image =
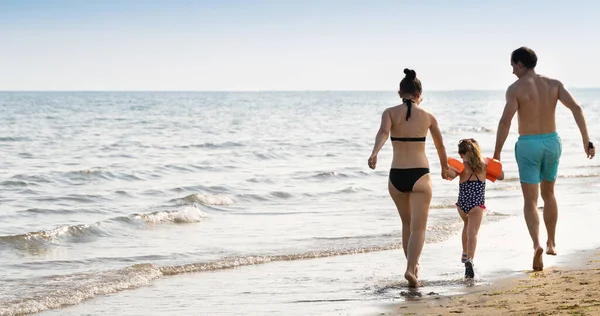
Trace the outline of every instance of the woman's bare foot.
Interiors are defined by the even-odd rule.
[[[542,259],[543,252],[543,248],[540,247],[535,250],[533,262],[533,270],[535,271],[539,271],[543,270],[543,257]]]
[[[556,255],[555,246],[553,243],[547,243],[547,245],[546,254],[551,255]]]
[[[414,288],[419,286],[419,283],[417,278],[414,274],[407,271],[408,272],[405,272],[404,276],[408,282],[408,284],[410,288]]]
[[[415,276],[418,280],[419,276],[419,272],[420,268],[419,264],[417,264],[415,270]]]

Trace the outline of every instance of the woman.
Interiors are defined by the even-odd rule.
[[[433,115],[420,107],[422,88],[421,83],[414,70],[404,69],[405,77],[400,83],[399,95],[403,103],[385,110],[382,115],[381,125],[376,137],[374,148],[368,162],[370,169],[376,169],[377,155],[391,133],[391,138],[393,149],[393,159],[389,175],[388,190],[396,206],[402,221],[402,243],[407,262],[405,275],[410,287],[418,287],[418,262],[424,243],[428,213],[432,195],[432,185],[429,170],[429,164],[425,151],[426,134],[430,131],[439,156],[442,179],[446,179],[448,168],[447,158],[442,136],[437,121]]]

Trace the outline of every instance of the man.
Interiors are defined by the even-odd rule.
[[[518,166],[520,179],[524,201],[524,216],[534,247],[533,271],[539,271],[543,269],[543,249],[540,245],[539,236],[539,219],[537,211],[538,191],[541,188],[541,195],[544,202],[543,215],[548,237],[546,245],[546,254],[555,256],[555,234],[558,212],[554,189],[559,161],[562,149],[561,140],[556,131],[555,113],[558,99],[571,111],[582,137],[584,151],[589,159],[595,157],[595,149],[589,138],[585,120],[581,108],[560,81],[536,74],[537,56],[531,48],[521,47],[512,52],[511,61],[513,72],[518,78],[506,91],[506,104],[497,132],[494,158],[500,160],[500,155],[510,129],[512,118],[518,112],[518,126],[519,138],[515,145],[515,155]]]

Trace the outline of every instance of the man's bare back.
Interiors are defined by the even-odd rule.
[[[519,79],[509,87],[509,92],[516,100],[518,104],[518,129],[520,135],[525,135],[546,134],[556,131],[555,113],[561,85],[561,83],[557,80],[533,73],[531,73]]]

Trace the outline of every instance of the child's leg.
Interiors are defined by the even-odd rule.
[[[464,264],[464,261],[469,257],[464,257],[467,253],[467,243],[468,237],[467,232],[468,218],[466,213],[464,213],[457,205],[457,210],[460,216],[463,221],[462,240],[462,250],[463,258],[461,258],[461,260]]]
[[[483,215],[484,213],[484,209],[480,207],[475,207],[470,210],[468,215],[467,230],[467,250],[468,258],[473,259],[475,255],[475,251],[476,249],[478,232],[481,224]]]

